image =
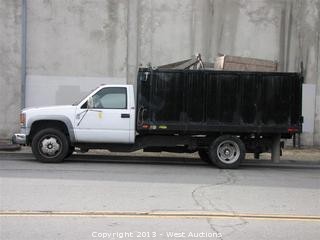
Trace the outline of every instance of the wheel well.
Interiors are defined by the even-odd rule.
[[[34,136],[37,132],[43,129],[49,128],[53,128],[62,131],[68,138],[69,136],[69,132],[67,127],[65,123],[61,121],[55,120],[40,120],[36,121],[32,124],[30,132],[28,139],[28,143],[31,143]]]

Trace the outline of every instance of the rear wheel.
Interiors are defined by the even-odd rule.
[[[212,161],[214,164],[220,168],[233,169],[238,168],[241,162],[245,157],[245,146],[243,142],[238,137],[229,135],[224,135],[219,137],[211,144],[209,153]]]
[[[59,130],[53,128],[44,129],[39,131],[33,138],[32,143],[32,149],[33,153],[38,160],[45,163],[55,163],[62,162],[68,154],[69,150],[69,142],[65,134]]]

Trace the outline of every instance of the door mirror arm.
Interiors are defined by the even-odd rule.
[[[93,108],[94,106],[94,104],[92,96],[91,95],[88,99],[87,104],[87,108],[88,110]]]

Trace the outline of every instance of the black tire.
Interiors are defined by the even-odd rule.
[[[75,147],[74,146],[71,146],[70,145],[69,150],[65,158],[67,158],[71,156],[75,150]]]
[[[40,130],[33,138],[31,146],[32,146],[32,151],[36,158],[40,161],[44,163],[58,163],[63,161],[67,155],[69,151],[69,141],[64,133],[57,129],[51,128]]]
[[[200,159],[205,162],[209,164],[213,164],[213,163],[210,158],[209,152],[206,150],[202,149],[201,148],[198,152]]]
[[[241,139],[235,136],[228,135],[224,135],[219,137],[211,144],[209,151],[210,157],[212,161],[217,167],[225,169],[235,169],[239,167],[240,163],[244,160],[245,156],[245,146]]]

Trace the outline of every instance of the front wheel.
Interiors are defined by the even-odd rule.
[[[68,154],[69,150],[69,142],[65,134],[59,130],[51,128],[47,128],[49,129],[44,129],[39,131],[33,138],[32,143],[32,151],[36,158],[40,161],[46,163],[55,163],[62,162]]]
[[[238,168],[242,160],[244,160],[245,156],[245,146],[241,139],[235,136],[228,135],[224,135],[219,137],[211,144],[209,152],[211,159],[214,164],[220,168],[231,169],[233,169]]]

